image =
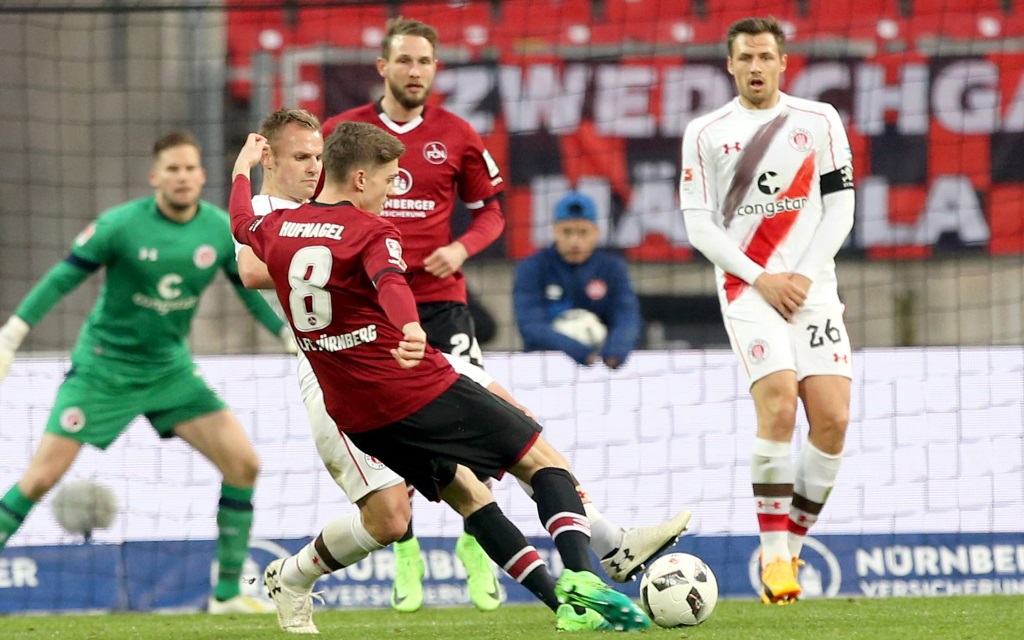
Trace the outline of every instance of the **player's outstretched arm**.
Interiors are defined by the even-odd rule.
[[[16,352],[27,335],[30,329],[29,324],[14,314],[3,327],[0,327],[0,382],[2,382],[8,373]]]
[[[67,259],[54,266],[29,292],[21,302],[9,320],[0,329],[0,383],[8,373],[16,352],[29,332],[32,326],[39,322],[63,297],[73,291],[101,265],[89,262],[72,253]]]
[[[232,173],[233,183],[228,207],[231,220],[232,234],[239,243],[251,247],[259,258],[259,249],[253,244],[257,240],[255,230],[257,219],[252,207],[252,189],[249,176],[252,167],[258,163],[268,145],[266,138],[255,133],[250,133],[237,158]]]
[[[256,133],[250,133],[247,138],[236,159],[232,174],[233,179],[241,175],[249,178],[252,167],[259,163],[265,151],[269,148],[269,144],[266,138]]]

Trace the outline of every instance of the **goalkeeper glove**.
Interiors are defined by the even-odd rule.
[[[11,316],[7,323],[0,328],[0,382],[2,382],[8,373],[16,352],[31,328],[25,321],[16,316]]]
[[[298,354],[298,348],[290,327],[286,324],[280,331],[278,335],[284,349],[285,353],[293,355]]]

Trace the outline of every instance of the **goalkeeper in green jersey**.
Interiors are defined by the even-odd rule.
[[[143,414],[162,438],[180,437],[211,461],[224,475],[217,517],[219,578],[207,608],[212,613],[261,613],[275,610],[264,602],[241,595],[239,581],[247,553],[253,516],[252,497],[260,462],[236,417],[199,375],[185,341],[201,295],[223,268],[244,303],[259,322],[293,348],[290,332],[257,292],[245,289],[239,278],[227,212],[199,198],[205,179],[198,144],[189,133],[175,132],[160,138],[153,147],[154,162],[149,177],[156,195],[118,206],[102,214],[76,238],[67,259],[53,267],[23,300],[7,323],[0,328],[0,382],[7,374],[15,352],[28,332],[61,299],[103,266],[107,274],[98,301],[83,327],[71,355],[71,369],[58,392],[42,440],[23,477],[0,498],[0,552],[36,503],[66,474],[84,443],[104,449],[111,445],[135,417]]]

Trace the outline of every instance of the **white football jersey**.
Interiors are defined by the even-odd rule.
[[[769,110],[752,110],[741,107],[738,97],[719,109],[690,122],[683,137],[680,194],[681,210],[710,210],[717,225],[751,259],[771,273],[793,272],[805,252],[824,214],[819,176],[841,170],[844,181],[852,184],[852,154],[844,126],[835,108],[828,104],[781,94],[779,104]],[[814,281],[807,303],[838,301],[834,260],[830,260]],[[728,305],[750,288],[747,283],[715,266],[722,306]]]

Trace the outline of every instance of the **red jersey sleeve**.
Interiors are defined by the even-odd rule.
[[[367,241],[365,249],[362,253],[362,263],[366,274],[375,284],[383,274],[391,272],[403,274],[407,271],[407,266],[402,256],[402,246],[399,232],[392,225],[387,224],[378,232],[372,235]]]
[[[475,255],[494,242],[501,234],[505,226],[505,219],[498,196],[503,190],[504,186],[499,167],[485,147],[482,138],[470,127],[466,125],[466,138],[468,142],[462,160],[462,170],[459,175],[459,191],[460,197],[472,214],[472,221],[464,234],[456,239],[465,246],[470,256]]]
[[[404,279],[407,267],[402,255],[402,248],[399,233],[390,223],[369,240],[362,254],[363,267],[366,274],[377,288],[379,303],[394,326],[400,330],[408,323],[420,321],[412,293]]]
[[[459,175],[459,184],[458,189],[461,200],[467,204],[470,209],[481,206],[504,189],[503,180],[499,167],[485,147],[482,138],[466,123],[464,127],[466,146],[461,160],[462,166]]]
[[[258,258],[264,260],[263,244],[258,229],[265,218],[256,216],[252,207],[252,201],[251,184],[249,178],[239,174],[233,181],[229,204],[229,210],[232,232],[238,242],[251,247]]]

